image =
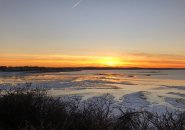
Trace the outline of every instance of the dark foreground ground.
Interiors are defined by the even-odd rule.
[[[163,115],[156,114],[145,111],[123,110],[117,108],[111,108],[112,100],[112,96],[108,95],[102,97],[98,97],[90,100],[82,101],[77,97],[73,98],[67,100],[63,98],[57,98],[51,97],[47,95],[47,91],[38,89],[18,89],[14,90],[10,90],[6,92],[1,92],[0,97],[0,130],[185,130],[185,113],[167,113]],[[116,116],[113,113],[114,109],[118,109],[121,114]]]

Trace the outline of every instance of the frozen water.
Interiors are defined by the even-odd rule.
[[[86,71],[70,72],[41,73],[7,72],[0,72],[0,89],[7,89],[19,87],[24,86],[26,82],[29,87],[29,83],[31,83],[31,87],[42,87],[48,89],[49,94],[53,96],[74,95],[80,96],[86,99],[107,94],[111,94],[118,105],[123,106],[127,108],[139,109],[158,110],[162,111],[169,110],[178,110],[182,111],[185,110],[185,70],[84,70]]]

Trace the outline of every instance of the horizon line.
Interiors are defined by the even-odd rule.
[[[69,68],[73,69],[77,68],[75,69],[94,69],[98,68],[96,69],[102,69],[100,68],[105,69],[185,69],[185,67],[180,68],[182,67],[109,67],[107,66],[103,67],[95,66],[97,67],[93,66],[89,66],[81,67],[83,66],[71,67],[72,66],[65,67],[67,66],[63,67],[51,67],[47,66],[49,67],[45,66],[0,66],[0,69],[5,68],[43,68],[47,69],[48,68],[53,69],[51,68],[56,69],[56,68],[60,69],[64,69],[66,68],[71,69]]]

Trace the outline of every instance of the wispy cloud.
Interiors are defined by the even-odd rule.
[[[72,8],[74,8],[78,6],[83,0],[79,0]]]

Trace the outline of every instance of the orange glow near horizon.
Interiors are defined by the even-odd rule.
[[[4,55],[0,55],[0,60],[1,61],[0,66],[34,66],[55,67],[132,67],[153,68],[185,68],[185,61],[184,57],[180,57],[176,56],[177,57],[158,55],[149,57],[144,55],[126,55],[123,57],[106,57],[100,56],[102,57],[92,56],[78,56],[58,55],[15,55],[8,54]]]
[[[101,64],[107,66],[113,67],[117,67],[124,66],[124,64],[120,58],[116,57],[105,57],[99,60],[100,65]]]
[[[185,7],[185,0],[166,0],[165,3],[161,0],[157,1],[153,0],[147,0],[143,1],[137,0],[133,1],[129,0],[125,3],[125,0],[112,1],[114,0],[102,0],[100,3],[99,0],[77,0],[47,0],[43,1],[37,0],[28,0],[23,2],[20,0],[0,0],[0,14],[1,18],[0,25],[0,66],[32,66],[55,67],[127,67],[156,68],[185,68]],[[75,2],[79,1],[75,6]]]

